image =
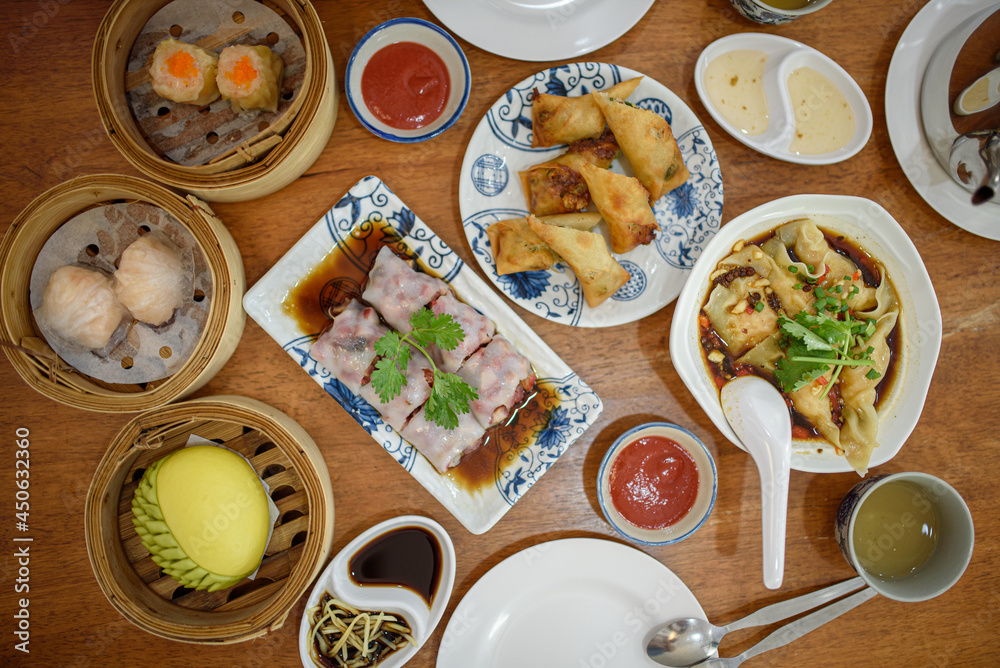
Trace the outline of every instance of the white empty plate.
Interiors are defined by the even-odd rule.
[[[612,42],[630,30],[647,12],[654,0],[424,0],[424,4],[448,29],[479,48],[504,57],[527,61],[550,61],[571,59],[594,51]]]
[[[539,544],[512,555],[491,569],[471,588],[452,614],[441,642],[436,668],[541,668],[591,666],[631,668],[660,666],[646,655],[644,642],[652,628],[673,619],[692,617],[705,619],[705,614],[694,595],[677,576],[657,560],[636,549],[613,541],[588,538],[570,538]]]
[[[769,34],[755,33],[742,33],[725,37],[714,42],[704,49],[697,60],[695,70],[695,85],[700,98],[710,114],[721,127],[738,140],[749,147],[771,157],[788,162],[810,165],[823,165],[836,163],[854,156],[865,146],[872,132],[873,118],[870,106],[863,92],[853,78],[833,60],[812,48],[793,40]],[[854,112],[856,127],[854,136],[842,148],[822,154],[798,154],[789,150],[796,131],[795,114],[787,82],[791,72],[804,67],[812,68],[827,78],[841,91]],[[735,50],[752,50],[768,54],[764,72],[764,86],[769,109],[769,125],[762,134],[752,136],[747,134],[723,116],[712,101],[706,89],[705,76],[708,65],[718,57]]]

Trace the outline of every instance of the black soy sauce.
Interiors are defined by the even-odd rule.
[[[420,596],[430,605],[439,586],[442,556],[440,544],[431,533],[420,527],[402,527],[379,536],[368,543],[353,556],[349,563],[349,572],[353,581],[359,585],[392,586],[410,589]]]

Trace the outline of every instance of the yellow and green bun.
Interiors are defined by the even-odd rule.
[[[210,446],[196,446],[181,449],[155,462],[147,468],[132,500],[133,523],[139,536],[156,564],[185,587],[212,591],[232,586],[254,572],[261,562],[267,543],[270,526],[267,497],[261,481],[251,466],[241,457],[226,449]]]

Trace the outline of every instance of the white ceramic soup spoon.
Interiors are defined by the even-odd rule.
[[[780,588],[783,579],[788,491],[791,451],[791,421],[788,408],[782,395],[766,380],[753,376],[742,376],[729,381],[720,392],[723,411],[729,423],[757,466],[760,477],[764,584],[770,589]]]

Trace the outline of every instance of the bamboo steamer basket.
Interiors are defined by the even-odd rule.
[[[338,115],[339,101],[334,66],[320,20],[310,0],[269,0],[267,5],[282,14],[300,36],[306,55],[306,67],[302,87],[291,108],[279,121],[221,158],[204,165],[183,166],[158,156],[143,137],[131,113],[125,90],[126,67],[133,44],[148,20],[172,0],[115,0],[99,26],[92,57],[92,74],[95,96],[102,122],[112,142],[130,163],[148,177],[212,202],[240,202],[265,196],[282,188],[301,176],[316,160],[328,142]]]
[[[163,405],[194,392],[214,377],[235,351],[246,321],[241,301],[245,288],[245,277],[240,253],[230,233],[207,204],[192,196],[184,198],[163,187],[135,177],[115,175],[92,175],[77,178],[57,186],[39,196],[13,221],[0,246],[0,341],[9,360],[25,382],[49,398],[73,407],[100,412],[136,412]],[[88,376],[64,364],[39,333],[30,307],[29,292],[31,271],[43,245],[62,224],[87,209],[123,200],[151,204],[163,210],[187,228],[200,247],[210,268],[214,293],[207,321],[199,343],[183,366],[169,378],[145,384],[111,384]]]
[[[309,434],[286,414],[257,400],[235,396],[217,396],[192,400],[146,412],[132,419],[112,441],[91,482],[85,506],[85,531],[88,555],[98,583],[113,607],[132,623],[150,633],[171,640],[203,644],[227,644],[253,639],[281,626],[329,558],[333,541],[334,501],[329,471],[322,455]],[[246,579],[232,587],[212,592],[187,589],[158,569],[132,525],[131,501],[147,465],[183,447],[191,433],[219,442],[247,457],[257,474],[270,485],[270,494],[280,514],[255,579]]]

